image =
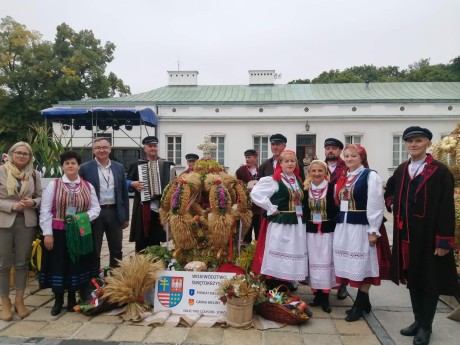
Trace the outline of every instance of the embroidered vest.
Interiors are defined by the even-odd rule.
[[[334,201],[334,185],[331,183],[329,183],[327,192],[325,197],[319,200],[316,206],[314,200],[308,196],[307,205],[305,209],[307,222],[306,223],[306,231],[312,233],[318,233],[318,224],[315,224],[312,222],[313,218],[313,212],[317,212],[318,207],[322,215],[322,221],[321,232],[327,233],[329,232],[333,232],[335,228],[335,220],[337,213],[337,208]]]
[[[286,186],[282,181],[278,182],[279,187],[277,192],[269,199],[273,204],[278,206],[278,210],[282,212],[276,215],[266,216],[267,220],[271,222],[283,224],[298,224],[297,217],[295,210],[294,199],[294,195],[293,191]],[[300,192],[299,200],[299,204],[302,205],[303,203],[304,194],[300,182],[296,180],[299,194]],[[302,221],[305,222],[305,211],[304,213]]]
[[[76,185],[75,190],[70,189],[68,185],[62,182],[61,178],[55,180],[55,184],[53,202],[52,210],[53,220],[52,225],[53,229],[63,230],[65,227],[64,221],[66,217],[65,212],[71,201],[72,195],[73,193],[73,204],[76,208],[76,214],[85,212],[89,209],[91,196],[91,191],[89,183],[81,178],[80,184]]]
[[[355,184],[348,190],[348,206],[347,219],[346,223],[351,224],[357,224],[368,225],[367,214],[366,210],[367,206],[368,188],[368,176],[372,170],[367,168],[362,171],[362,172]],[[345,218],[345,213],[347,212],[339,211],[337,218],[337,223],[343,223]],[[339,200],[341,201],[344,197],[346,190],[344,187],[339,193]]]

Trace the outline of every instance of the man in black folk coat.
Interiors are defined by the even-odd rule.
[[[415,321],[412,325],[401,330],[401,334],[407,336],[415,336],[413,343],[417,345],[429,343],[433,320],[439,295],[458,295],[458,285],[453,251],[454,245],[455,222],[454,193],[454,177],[444,164],[435,160],[426,151],[431,145],[432,134],[428,129],[413,126],[406,129],[403,134],[406,148],[410,156],[409,160],[399,166],[388,181],[385,194],[387,205],[393,200],[394,227],[391,278],[396,284],[402,283],[407,284],[410,294]]]
[[[130,237],[129,242],[135,242],[135,251],[138,252],[149,246],[158,245],[162,242],[166,241],[166,233],[161,224],[159,214],[159,203],[161,195],[153,197],[150,201],[142,202],[140,193],[148,185],[139,181],[138,164],[144,164],[149,161],[158,161],[158,170],[160,177],[161,193],[171,180],[171,169],[174,163],[158,157],[158,138],[155,136],[147,136],[142,141],[144,151],[146,155],[145,160],[141,160],[132,164],[129,169],[128,174],[128,179],[129,187],[135,191],[131,221]]]
[[[253,187],[258,180],[259,176],[257,164],[257,158],[258,154],[256,150],[252,149],[247,149],[244,153],[246,164],[237,169],[235,173],[237,179],[245,183],[250,193]],[[244,242],[248,244],[252,242],[252,233],[254,229],[255,240],[258,240],[260,225],[260,218],[262,213],[262,209],[258,206],[253,203],[252,206],[252,221],[251,226],[243,240]],[[252,186],[249,182],[254,181]]]
[[[340,177],[345,174],[346,175],[347,168],[344,161],[340,158],[344,145],[341,141],[335,138],[327,138],[324,143],[325,155],[325,161],[328,167],[328,171],[330,175],[330,183],[335,186]],[[337,298],[340,300],[346,299],[348,295],[347,286],[346,284],[340,286],[337,293]]]

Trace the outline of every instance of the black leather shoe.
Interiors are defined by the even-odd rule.
[[[322,290],[316,290],[318,291],[314,292],[314,296],[315,296],[312,302],[309,303],[309,306],[313,307],[317,307],[322,305],[323,299],[323,294]]]
[[[364,306],[363,311],[368,314],[369,314],[372,308],[371,304],[370,303],[366,303]],[[347,310],[346,311],[347,316],[351,311],[351,309],[349,309]]]
[[[51,311],[51,315],[54,316],[55,316],[60,314],[62,310],[62,306],[64,306],[60,303],[55,303],[52,308]]]
[[[337,299],[339,300],[343,300],[347,298],[348,294],[346,285],[342,285],[339,289],[337,293]]]
[[[400,334],[404,336],[414,336],[416,335],[419,328],[419,323],[416,321],[409,326],[400,330]]]
[[[67,311],[72,312],[74,312],[74,306],[77,305],[75,293],[73,293],[69,292],[68,294],[67,307]]]
[[[325,298],[322,303],[321,306],[322,310],[327,313],[331,313],[332,310],[330,305],[329,300],[328,298]]]
[[[357,306],[353,306],[353,307],[347,315],[345,319],[348,322],[353,322],[359,320],[362,316],[363,318],[363,310]]]
[[[295,284],[291,282],[285,282],[285,284],[291,292],[297,291],[297,287],[296,284]]]
[[[430,338],[432,331],[430,330],[428,330],[422,327],[419,327],[417,333],[414,338],[413,343],[415,345],[428,345],[430,340]]]

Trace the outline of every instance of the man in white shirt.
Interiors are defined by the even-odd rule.
[[[110,159],[111,147],[109,139],[105,138],[96,138],[93,142],[93,152],[95,159],[81,165],[79,173],[81,177],[91,183],[95,188],[101,208],[101,213],[92,226],[96,254],[100,260],[103,237],[105,232],[108,244],[110,256],[109,263],[110,267],[118,267],[118,260],[122,260],[122,249],[123,229],[127,228],[129,224],[129,200],[124,167],[119,163]]]

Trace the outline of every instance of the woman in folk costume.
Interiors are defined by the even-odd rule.
[[[267,279],[273,278],[290,281],[304,280],[308,274],[308,262],[303,209],[303,201],[304,195],[301,181],[299,177],[299,168],[295,152],[288,150],[284,150],[279,157],[280,166],[276,168],[274,175],[261,178],[251,192],[251,198],[255,204],[267,211],[266,216],[269,222],[264,245],[261,273],[267,275]],[[268,286],[279,283],[275,281]]]
[[[7,156],[5,164],[0,167],[0,294],[3,308],[0,320],[9,321],[13,319],[12,307],[10,299],[10,270],[13,266],[15,270],[14,280],[15,296],[14,309],[20,318],[26,318],[31,312],[24,306],[24,290],[26,286],[27,274],[31,252],[31,244],[35,237],[37,222],[36,206],[40,204],[41,196],[41,186],[39,173],[33,170],[33,153],[30,145],[25,142],[18,142],[11,147]]]
[[[42,259],[42,269],[39,276],[40,288],[51,288],[55,295],[55,303],[51,310],[51,315],[58,315],[62,309],[65,289],[68,291],[68,297],[67,310],[71,312],[76,304],[75,292],[85,286],[92,277],[98,276],[98,260],[95,255],[89,222],[94,220],[99,216],[100,208],[97,196],[94,187],[88,182],[79,177],[78,173],[82,158],[74,151],[68,151],[60,155],[60,161],[64,175],[60,178],[51,181],[43,193],[40,214],[40,225],[43,231],[45,248]],[[71,221],[79,219],[78,227]]]
[[[344,160],[347,167],[347,173],[338,180],[336,187],[336,200],[340,208],[334,235],[333,245],[335,274],[340,285],[349,284],[353,287],[358,288],[358,294],[351,310],[347,311],[346,321],[351,322],[357,320],[363,315],[363,311],[370,312],[371,306],[369,299],[369,290],[372,285],[380,285],[381,278],[380,273],[378,247],[388,247],[388,241],[385,235],[378,244],[384,212],[384,205],[382,185],[381,179],[376,172],[368,168],[367,157],[365,149],[359,145],[349,143],[344,150]]]
[[[309,306],[321,306],[324,312],[330,313],[331,309],[329,301],[329,293],[331,289],[337,286],[333,260],[333,252],[332,248],[335,225],[335,218],[338,212],[338,208],[334,200],[334,184],[329,183],[328,169],[327,164],[323,161],[315,160],[310,163],[308,170],[308,174],[304,184],[306,192],[305,204],[307,240],[309,271],[308,282],[315,296]]]

